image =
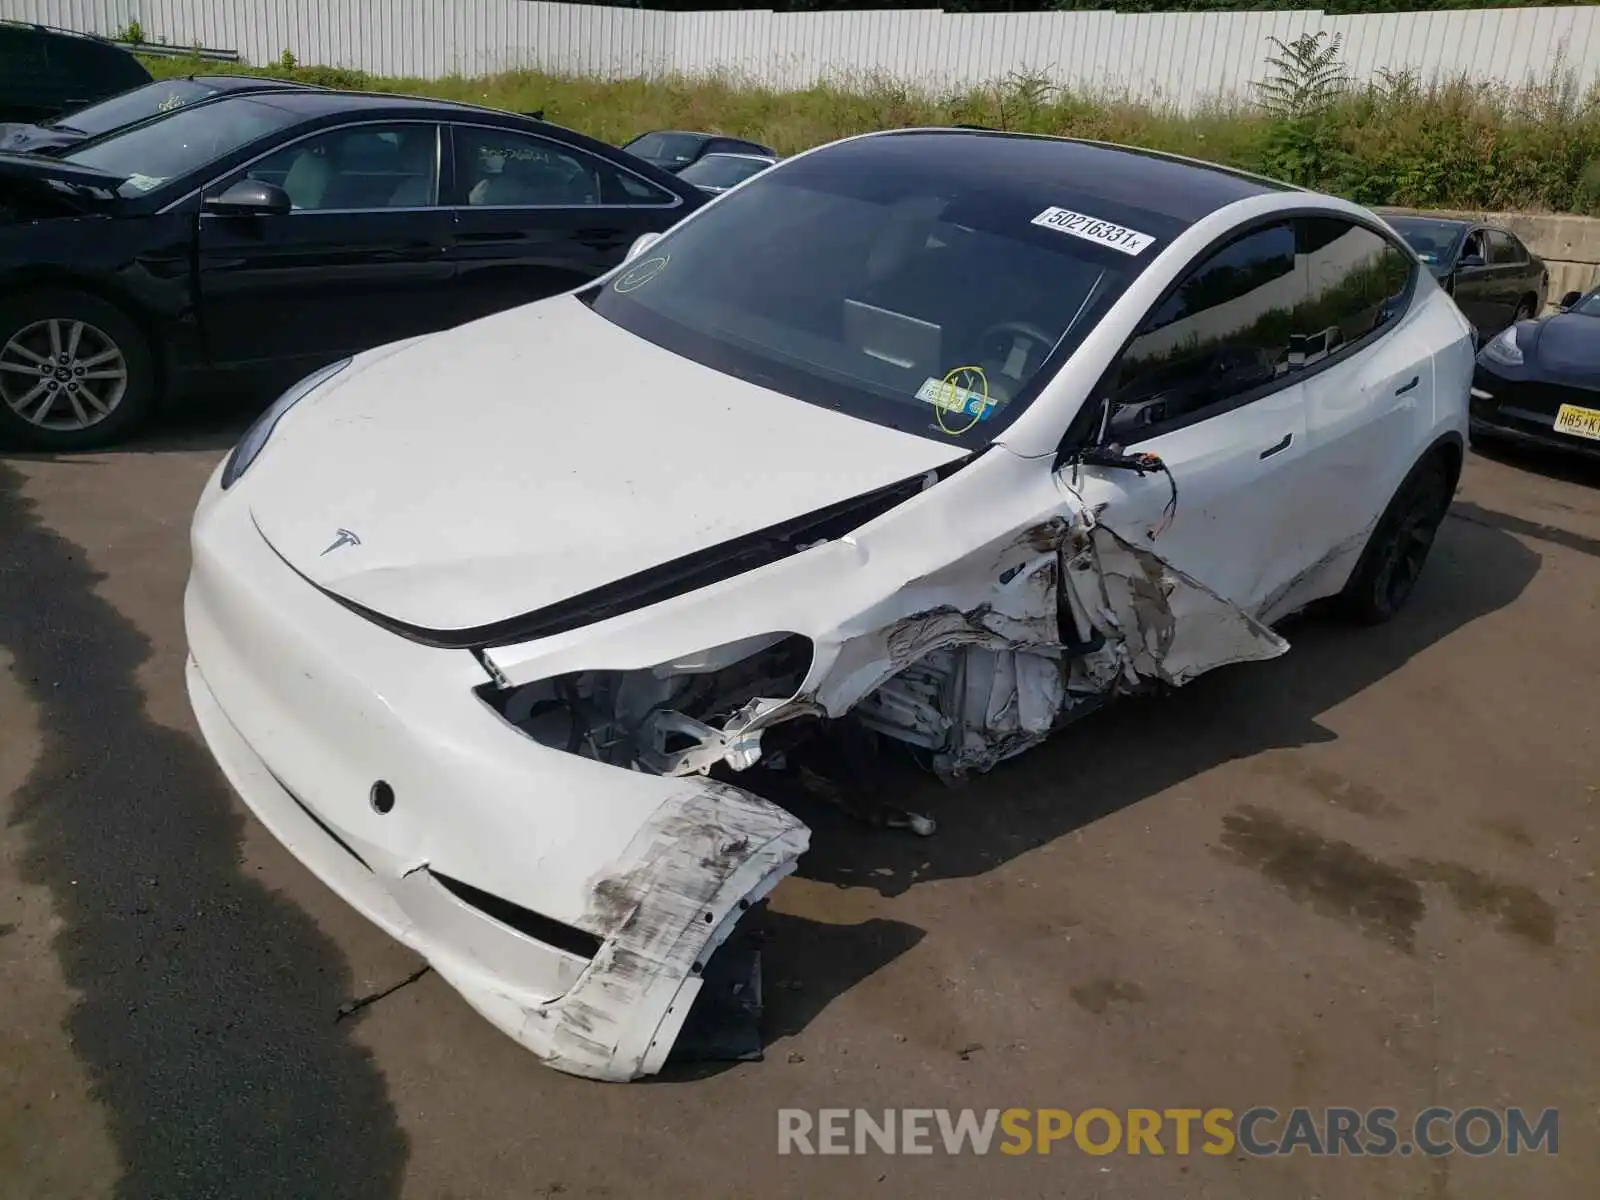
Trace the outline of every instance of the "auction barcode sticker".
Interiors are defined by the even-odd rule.
[[[1032,223],[1106,246],[1132,256],[1140,254],[1156,240],[1153,236],[1084,214],[1057,207],[1050,207],[1032,219]]]

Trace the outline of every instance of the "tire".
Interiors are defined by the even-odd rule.
[[[103,447],[127,437],[148,418],[155,404],[156,375],[150,346],[140,329],[120,308],[96,296],[74,290],[50,288],[0,300],[0,443],[24,449],[69,452]]]
[[[1531,319],[1535,316],[1535,301],[1524,298],[1518,305],[1512,323],[1514,325],[1519,322]]]
[[[1438,529],[1452,500],[1453,484],[1443,455],[1435,453],[1422,463],[1406,479],[1377,524],[1341,596],[1339,605],[1346,617],[1361,625],[1376,625],[1388,621],[1403,608],[1421,574]]]

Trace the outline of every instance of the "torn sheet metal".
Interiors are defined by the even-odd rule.
[[[788,675],[760,658],[786,642],[767,635],[603,681],[573,683],[588,707],[605,709],[604,736],[613,764],[673,775],[705,774],[721,762],[743,772],[762,760],[762,733],[779,724],[806,716],[855,721],[873,731],[928,752],[933,770],[950,776],[985,769],[1030,747],[1115,694],[1158,686],[1179,686],[1215,666],[1274,657],[1288,645],[1267,627],[1153,552],[1128,542],[1082,507],[1072,521],[1062,516],[1033,525],[909,582],[834,629],[807,634],[811,661]],[[715,688],[723,718],[686,708],[683,672],[705,676],[710,669],[738,672],[752,687],[728,709],[726,687]]]
[[[705,966],[745,912],[790,872],[810,841],[808,828],[786,811],[739,788],[699,780],[673,796],[637,832],[619,861],[596,875],[591,884],[591,909],[586,925],[611,931],[599,952],[565,996],[527,1012],[517,1037],[546,1061],[564,1071],[594,1078],[624,1081],[659,1072],[700,989]]]

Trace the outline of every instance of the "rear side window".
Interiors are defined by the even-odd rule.
[[[678,197],[597,157],[570,146],[515,131],[459,125],[455,130],[459,201],[471,207],[583,207],[601,205],[661,207],[675,203]]]
[[[1108,439],[1126,443],[1170,427],[1193,416],[1221,408],[1242,395],[1267,384],[1287,371],[1296,314],[1306,294],[1297,260],[1296,232],[1292,223],[1284,222],[1252,231],[1217,250],[1191,272],[1143,324],[1123,356],[1115,374]]]
[[[1490,230],[1488,234],[1491,255],[1490,262],[1496,265],[1511,265],[1524,263],[1528,260],[1525,251],[1516,238],[1504,231]]]
[[[1339,219],[1311,218],[1297,221],[1299,239],[1298,252],[1306,266],[1308,296],[1303,312],[1297,315],[1295,333],[1310,340],[1309,355],[1325,348],[1330,353],[1340,345],[1355,341],[1397,319],[1411,281],[1412,261],[1384,238],[1366,228]]]

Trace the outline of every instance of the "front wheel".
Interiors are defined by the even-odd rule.
[[[1533,301],[1526,298],[1519,303],[1513,318],[1513,325],[1523,321],[1532,319],[1535,314]]]
[[[0,301],[0,441],[21,448],[51,451],[78,451],[103,446],[127,436],[146,418],[155,401],[155,376],[151,352],[140,329],[117,307],[89,293],[50,289]]]
[[[1421,574],[1437,532],[1451,501],[1451,481],[1443,459],[1435,455],[1407,479],[1377,524],[1340,599],[1345,614],[1360,624],[1375,625],[1388,621],[1404,606]]]

